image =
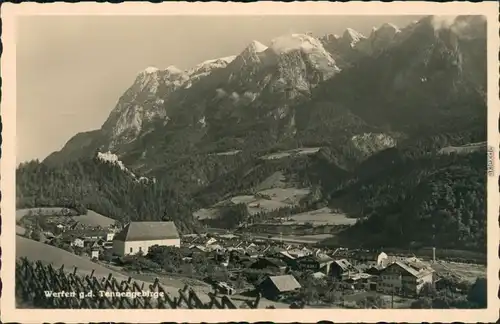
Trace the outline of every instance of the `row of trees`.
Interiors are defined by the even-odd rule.
[[[468,286],[462,294],[453,293],[448,289],[438,291],[431,287],[427,288],[423,293],[422,296],[411,304],[411,308],[416,308],[420,309],[424,308],[445,309],[455,308],[464,309],[468,309],[487,308],[487,282],[486,278],[477,278],[473,284]]]

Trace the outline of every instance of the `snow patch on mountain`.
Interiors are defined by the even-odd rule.
[[[150,73],[155,73],[159,71],[159,69],[155,67],[148,67],[145,69],[140,73],[152,74]]]
[[[321,71],[323,80],[328,79],[340,70],[337,66],[335,61],[329,52],[325,50],[320,40],[305,34],[293,34],[289,35],[281,36],[272,40],[270,48],[272,49],[274,53],[281,55],[297,51],[302,52],[307,57],[309,62],[317,71]],[[303,90],[307,90],[308,81],[304,80],[299,80],[300,85],[304,85]],[[299,72],[296,70],[302,68],[299,66],[294,66],[295,72]]]
[[[176,67],[172,65],[170,66],[169,66],[164,70],[170,73],[171,74],[182,74],[185,72]]]
[[[261,43],[255,40],[254,40],[249,44],[248,48],[250,48],[254,50],[255,52],[260,53],[265,51],[269,48],[268,47]]]
[[[357,43],[366,38],[364,35],[351,28],[347,28],[344,33],[342,38],[348,41],[351,47],[355,47]]]
[[[389,31],[393,31],[394,33],[398,33],[402,31],[395,25],[391,23],[385,23],[378,27],[373,27],[372,30],[372,34],[374,34]]]
[[[191,86],[193,82],[203,77],[208,75],[214,71],[214,70],[224,68],[236,58],[236,56],[229,56],[225,57],[219,58],[205,61],[197,65],[193,68],[186,71],[186,73],[189,77],[189,84],[185,87],[188,88]]]
[[[324,50],[322,45],[320,41],[308,35],[302,34],[292,34],[278,37],[272,40],[271,44],[271,48],[276,54],[281,54],[296,50],[301,50],[307,53],[311,52],[315,50]]]

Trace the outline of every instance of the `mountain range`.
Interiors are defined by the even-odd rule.
[[[401,29],[387,22],[366,36],[348,27],[341,36],[329,35],[317,38],[309,34],[293,34],[276,37],[267,46],[254,40],[237,55],[204,61],[187,71],[172,66],[162,69],[150,67],[139,73],[130,88],[126,90],[100,129],[77,134],[59,151],[51,154],[42,162],[25,163],[18,168],[18,206],[61,204],[60,198],[97,209],[116,218],[139,219],[172,218],[188,231],[197,225],[191,214],[195,209],[208,207],[229,196],[250,191],[275,172],[282,172],[289,183],[319,187],[322,194],[312,200],[337,208],[363,221],[347,231],[350,236],[364,235],[371,244],[390,244],[389,235],[397,245],[423,241],[429,235],[407,234],[417,226],[423,231],[444,227],[444,219],[454,219],[454,230],[438,244],[476,249],[485,248],[485,187],[486,168],[483,146],[463,154],[442,154],[444,148],[486,142],[486,21],[480,16],[460,16],[445,25],[438,17],[428,16]],[[306,147],[319,148],[313,153],[270,161],[261,158],[267,154]],[[478,186],[450,181],[457,173],[478,179]],[[116,165],[122,172],[107,172]],[[90,170],[103,176],[89,175]]]

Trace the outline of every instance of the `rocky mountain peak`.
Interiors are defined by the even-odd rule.
[[[248,51],[252,52],[259,53],[266,51],[268,48],[268,47],[261,43],[255,40],[253,40],[246,48],[245,50]]]
[[[398,28],[398,27],[391,23],[384,23],[378,28],[374,27],[370,36],[370,38],[392,38],[398,33],[402,31]]]
[[[266,46],[259,42],[254,40],[238,55],[240,61],[243,61],[243,65],[244,64],[258,63],[261,62],[261,59],[268,48]]]
[[[320,52],[324,52],[325,55],[328,55],[323,46],[319,40],[309,35],[305,34],[292,34],[288,35],[284,35],[273,39],[270,47],[272,51],[278,55],[288,53],[292,51],[300,51],[305,53]]]
[[[355,47],[357,43],[366,38],[364,35],[351,28],[347,28],[344,32],[342,38],[343,42],[348,43],[351,47]]]

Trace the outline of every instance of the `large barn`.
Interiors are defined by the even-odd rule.
[[[174,222],[168,221],[170,222],[132,222],[125,226],[124,229],[115,236],[113,242],[113,252],[120,256],[136,254],[140,252],[147,254],[150,247],[155,245],[164,246],[173,246],[180,247],[180,237]]]

